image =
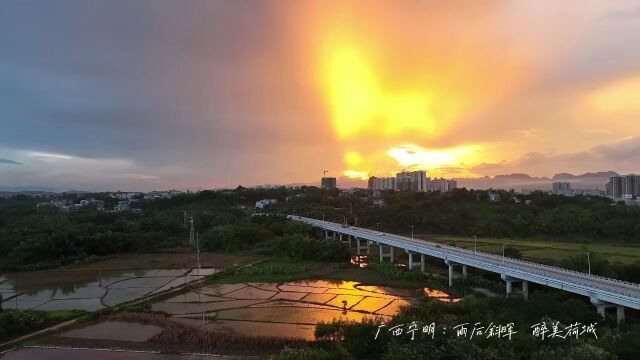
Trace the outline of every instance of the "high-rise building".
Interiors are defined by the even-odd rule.
[[[396,186],[398,190],[411,191],[426,191],[426,185],[427,181],[426,172],[427,171],[419,170],[410,172],[404,171],[396,174]]]
[[[455,190],[457,187],[457,183],[455,180],[442,178],[438,179],[437,178],[433,179],[428,178],[425,191],[429,192],[433,192],[437,191],[444,192]]]
[[[374,177],[370,177],[368,181],[368,188],[372,190],[398,190],[405,191],[428,192],[438,191],[443,192],[451,191],[457,188],[457,181],[450,179],[431,179],[426,176],[426,171],[420,170],[418,171],[404,171],[396,174],[396,177],[388,177],[382,178]]]
[[[623,198],[632,199],[636,198],[640,196],[640,176],[632,174],[624,176],[617,176],[611,177],[609,181],[606,185],[606,195],[613,198]]]
[[[567,182],[556,182],[552,183],[552,190],[553,194],[569,196],[573,195],[572,192],[572,188],[571,183]]]
[[[369,189],[374,190],[396,190],[396,178],[392,177],[386,177],[382,178],[374,177],[370,177],[368,183]]]
[[[322,177],[321,182],[321,188],[324,189],[335,189],[337,185],[337,181],[335,177]]]

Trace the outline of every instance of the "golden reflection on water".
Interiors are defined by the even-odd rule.
[[[456,298],[452,297],[448,294],[443,291],[437,289],[433,289],[427,288],[426,287],[422,289],[425,296],[431,298],[444,302],[449,302],[454,303],[458,302],[462,299],[460,298]]]
[[[368,257],[367,255],[353,255],[351,258],[350,263],[357,266],[361,268],[366,268],[368,265],[367,261]]]
[[[180,295],[152,304],[152,310],[163,311],[181,320],[190,319],[201,319],[203,313],[217,320],[209,322],[218,329],[233,332],[251,334],[258,332],[268,332],[264,324],[283,324],[280,333],[274,331],[273,336],[286,337],[313,338],[312,326],[320,322],[329,322],[337,320],[361,321],[366,318],[377,318],[381,321],[388,321],[415,298],[423,294],[441,301],[456,302],[460,300],[440,290],[425,288],[396,288],[381,286],[365,285],[355,281],[329,280],[317,280],[313,279],[281,283],[260,283],[256,282],[229,284],[210,284],[194,290],[193,296]],[[196,294],[206,294],[199,299]],[[234,324],[232,328],[226,328],[229,324]],[[365,260],[364,255],[360,260]],[[255,324],[256,330],[252,330]]]

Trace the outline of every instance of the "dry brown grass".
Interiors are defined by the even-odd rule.
[[[281,349],[285,347],[293,348],[297,348],[309,346],[311,342],[307,340],[299,339],[286,339],[274,337],[249,336],[216,332],[211,330],[199,328],[181,323],[174,320],[170,317],[163,314],[153,313],[140,313],[122,312],[105,315],[103,319],[108,320],[140,323],[159,326],[163,328],[163,331],[149,340],[150,342],[168,345],[174,345],[185,346],[191,348],[196,348],[204,352],[217,352],[236,349]]]

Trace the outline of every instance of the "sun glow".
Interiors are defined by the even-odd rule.
[[[482,149],[480,145],[472,145],[456,147],[448,149],[428,150],[416,145],[409,144],[391,148],[387,153],[391,157],[395,159],[402,167],[413,167],[421,169],[429,169],[445,167],[458,166],[465,163],[475,163],[479,161],[479,154]]]
[[[631,111],[636,112],[640,111],[640,76],[636,76],[636,77],[624,79],[613,83],[599,89],[591,94],[591,101],[596,108],[602,111],[610,111],[614,112],[619,111]]]
[[[468,123],[480,112],[485,110],[522,79],[526,68],[519,55],[514,57],[516,66],[505,66],[502,60],[491,57],[473,57],[475,40],[470,42],[471,49],[456,50],[435,41],[432,46],[419,49],[404,47],[378,40],[373,41],[368,26],[346,25],[339,20],[322,23],[314,41],[314,80],[321,99],[325,104],[328,118],[337,141],[343,145],[343,176],[356,179],[365,179],[370,175],[391,174],[407,168],[427,170],[440,176],[478,176],[470,171],[473,166],[489,160],[490,144],[460,143],[463,139],[473,139]],[[477,46],[484,46],[483,39],[479,38]],[[458,140],[457,133],[465,135]]]
[[[329,58],[324,70],[324,86],[331,109],[333,125],[337,136],[341,138],[349,138],[366,134],[385,137],[398,135],[408,131],[417,131],[426,135],[434,134],[435,129],[435,119],[431,105],[433,101],[427,92],[407,89],[399,91],[390,91],[383,87],[379,78],[371,65],[366,61],[366,57],[354,48],[347,46],[340,46],[330,52]]]
[[[344,170],[343,173],[346,177],[353,179],[356,179],[365,180],[369,178],[370,174],[368,171],[348,170]]]

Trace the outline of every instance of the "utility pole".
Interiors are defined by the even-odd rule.
[[[194,224],[193,216],[190,216],[189,220],[190,226],[189,242],[190,246],[194,246],[195,245],[195,241]]]
[[[502,261],[504,265],[505,252],[505,249],[506,245],[511,245],[508,243],[504,243],[502,247],[502,256],[503,258]]]
[[[411,238],[414,239],[414,227],[413,225],[409,226],[411,227]]]
[[[475,235],[473,236],[474,240],[474,253],[478,252],[477,251],[477,235]]]
[[[590,252],[588,251],[583,253],[586,255],[587,255],[588,265],[588,274],[591,275],[591,271],[590,258]]]
[[[201,264],[200,259],[199,238],[199,233],[196,233],[195,241],[196,245],[197,264],[198,272],[198,278],[201,279]],[[202,321],[203,325],[205,324],[205,320],[204,305],[202,301],[202,294],[198,293],[200,302],[201,304],[202,317]]]

